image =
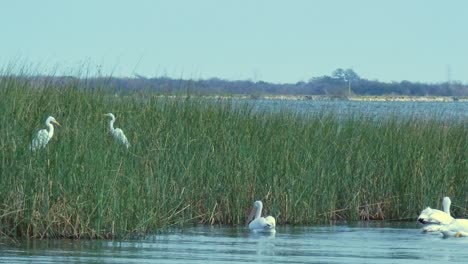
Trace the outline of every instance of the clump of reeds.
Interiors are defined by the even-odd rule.
[[[438,119],[422,120],[395,116],[379,120],[356,115],[345,118],[324,112],[307,116],[287,111],[274,112],[256,111],[252,105],[224,100],[218,101],[182,96],[174,98],[157,96],[148,91],[121,96],[105,85],[91,88],[84,80],[74,79],[59,84],[45,80],[38,85],[30,79],[7,75],[0,79],[0,233],[7,236],[46,237],[105,238],[152,232],[168,226],[199,223],[241,225],[253,201],[262,199],[268,213],[276,217],[279,224],[313,224],[341,220],[380,219],[414,219],[422,208],[428,205],[439,208],[441,196],[452,196],[455,216],[467,216],[466,187],[468,183],[468,130],[466,124]],[[32,153],[28,148],[32,135],[41,128],[47,115],[52,115],[63,125],[55,129],[55,135],[46,148]],[[124,130],[132,145],[129,150],[113,141],[107,130],[108,119],[101,114],[112,112],[117,116],[116,125]]]

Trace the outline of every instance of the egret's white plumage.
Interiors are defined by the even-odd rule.
[[[48,129],[42,129],[37,132],[31,143],[30,148],[33,151],[43,148],[47,145],[49,141],[52,137],[54,133],[54,126],[50,123],[54,123],[60,126],[60,124],[56,121],[54,117],[50,116],[46,119],[45,123]]]
[[[261,201],[255,201],[251,212],[247,220],[248,223],[251,219],[252,220],[249,224],[249,229],[256,232],[275,232],[276,222],[274,217],[270,216],[265,217],[261,217],[262,209],[263,209],[263,205]],[[254,218],[252,221],[253,216]]]
[[[122,144],[124,144],[128,149],[130,146],[130,144],[128,140],[123,131],[119,128],[114,128],[114,126],[113,125],[116,119],[114,115],[112,113],[108,113],[104,115],[107,116],[109,116],[111,119],[109,123],[109,129],[111,134],[116,140]]]
[[[423,232],[435,232],[440,231],[442,225],[447,225],[451,223],[454,219],[450,214],[450,209],[451,201],[449,197],[443,197],[443,211],[437,209],[433,209],[428,207],[422,211],[418,217],[418,221],[424,225]]]

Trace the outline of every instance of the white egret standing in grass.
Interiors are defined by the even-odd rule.
[[[261,201],[255,201],[251,212],[247,220],[247,224],[250,220],[251,221],[248,226],[250,230],[257,232],[276,232],[275,230],[276,222],[274,217],[270,216],[265,217],[261,217],[262,209],[263,209],[263,205]],[[253,220],[251,219],[255,216]]]
[[[130,144],[128,140],[123,131],[119,128],[114,128],[114,126],[113,125],[116,119],[114,115],[112,113],[108,113],[104,115],[107,116],[109,116],[111,119],[109,123],[109,129],[111,134],[116,140],[122,144],[124,144],[128,149],[130,146]]]
[[[48,128],[48,131],[47,129],[43,129],[39,130],[33,139],[30,148],[33,152],[34,151],[38,149],[43,148],[47,145],[49,141],[52,137],[54,133],[54,127],[51,123],[51,122],[56,124],[60,126],[60,124],[56,121],[54,117],[50,116],[46,119],[45,123]]]
[[[435,209],[428,207],[422,211],[418,218],[419,222],[425,225],[423,228],[423,232],[433,232],[440,231],[440,229],[443,225],[447,225],[455,219],[450,215],[450,209],[451,201],[449,197],[443,197],[443,211]]]

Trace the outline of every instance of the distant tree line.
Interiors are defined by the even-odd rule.
[[[95,87],[99,86],[110,87],[121,93],[131,92],[137,90],[148,90],[163,93],[184,93],[205,95],[206,94],[219,94],[223,95],[234,94],[239,94],[257,96],[268,94],[277,95],[324,95],[345,97],[351,95],[390,95],[413,96],[468,96],[468,85],[457,82],[449,82],[432,84],[426,83],[405,81],[397,82],[383,82],[361,78],[358,74],[351,69],[337,69],[330,76],[326,75],[312,78],[306,82],[288,83],[282,84],[260,81],[240,80],[232,81],[215,78],[202,80],[176,79],[165,77],[148,78],[138,75],[132,78],[103,77],[79,79],[72,77],[35,77],[34,81],[39,83],[46,81],[65,84],[73,81],[77,81],[90,87]]]

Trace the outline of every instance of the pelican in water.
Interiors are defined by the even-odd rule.
[[[276,222],[274,217],[270,216],[265,217],[261,217],[262,209],[263,209],[263,205],[261,201],[255,201],[251,212],[247,220],[248,226],[250,230],[257,232],[276,232],[275,230]],[[255,216],[253,220],[251,219]]]
[[[130,147],[130,144],[128,140],[123,131],[119,128],[114,128],[114,126],[113,125],[116,119],[114,115],[112,113],[108,113],[103,115],[110,117],[111,119],[109,123],[109,130],[112,136],[119,142],[124,145],[128,148]]]
[[[439,231],[441,232],[444,237],[452,237],[450,236],[459,237],[468,237],[468,219],[457,219],[453,218],[449,223],[441,223]]]
[[[43,148],[47,145],[49,141],[52,137],[54,133],[54,126],[50,123],[54,123],[60,126],[59,122],[55,120],[55,118],[51,116],[50,116],[46,119],[45,123],[48,128],[48,131],[47,129],[43,129],[39,130],[33,139],[30,145],[30,149],[33,151]]]
[[[457,237],[468,237],[468,219],[453,219],[449,224],[443,225],[441,226],[440,231],[443,235],[444,237],[448,237],[452,236]]]
[[[422,211],[418,217],[418,221],[424,225],[423,232],[435,232],[440,231],[442,226],[450,224],[454,219],[450,214],[450,209],[451,201],[449,197],[443,197],[443,211],[437,209],[433,209],[428,207]]]

